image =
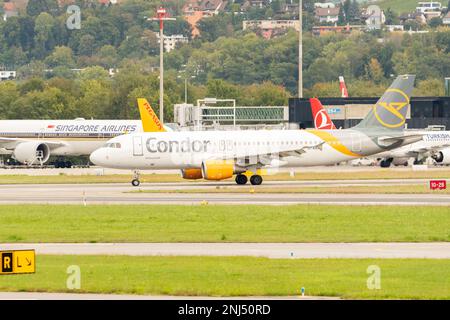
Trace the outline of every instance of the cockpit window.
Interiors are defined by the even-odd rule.
[[[121,148],[121,144],[119,143],[106,143],[104,146],[104,148]]]

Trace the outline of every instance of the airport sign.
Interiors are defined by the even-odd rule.
[[[0,274],[18,274],[35,273],[35,250],[10,250],[8,251],[0,251],[0,259],[1,265],[0,270]]]
[[[445,190],[447,186],[446,185],[446,180],[430,180],[430,189],[433,190]]]

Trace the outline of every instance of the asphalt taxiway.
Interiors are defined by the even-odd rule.
[[[37,254],[58,255],[116,255],[139,256],[243,256],[264,257],[277,259],[284,258],[302,259],[317,258],[355,258],[359,259],[368,258],[385,258],[450,259],[450,243],[438,242],[430,243],[58,243],[0,244],[0,250],[35,249]]]
[[[254,204],[273,205],[296,204],[330,204],[353,205],[441,205],[446,206],[450,205],[450,195],[444,194],[375,194],[291,193],[258,193],[258,187],[238,186],[233,182],[217,183],[200,182],[196,183],[146,183],[137,188],[127,184],[42,184],[34,185],[30,184],[0,185],[0,203],[7,204],[39,203],[50,204],[199,204],[203,203],[218,204]],[[323,186],[333,187],[363,185],[374,185],[379,186],[385,184],[393,185],[412,184],[419,184],[426,185],[426,180],[418,179],[414,180],[395,180],[391,181],[381,180],[287,181],[267,181],[261,187],[279,188],[286,187]],[[236,189],[240,188],[243,192],[229,193],[201,193],[202,189],[218,188],[223,187]],[[183,190],[194,189],[199,193],[164,193],[168,190]],[[251,188],[255,192],[248,192]]]

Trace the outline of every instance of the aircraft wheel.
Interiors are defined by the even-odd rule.
[[[140,185],[140,181],[137,179],[133,179],[131,183],[132,185],[136,187]]]
[[[250,181],[252,185],[259,185],[261,184],[263,180],[261,176],[259,175],[253,175],[252,177],[251,175]]]
[[[247,176],[242,174],[238,174],[238,176],[237,174],[235,180],[238,185],[245,185],[248,181],[248,180]]]
[[[380,163],[380,167],[385,168],[386,168],[390,167],[391,163],[390,161],[386,160],[382,160]]]

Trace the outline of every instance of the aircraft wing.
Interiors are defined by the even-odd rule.
[[[224,157],[219,158],[222,160],[227,160],[236,159],[236,162],[239,166],[246,167],[258,164],[263,166],[271,164],[274,160],[278,160],[283,163],[283,158],[291,156],[298,157],[305,153],[307,149],[321,149],[325,141],[324,141],[316,145],[308,146],[304,146],[300,148],[292,146],[292,149],[286,149],[282,151],[278,151],[268,152],[264,150],[251,152],[244,150],[235,154],[230,154]]]
[[[450,145],[448,142],[447,144],[443,144],[438,146],[428,147],[420,147],[413,149],[411,149],[408,153],[408,154],[410,153],[414,155],[417,154],[431,153],[435,153],[440,151],[443,149],[450,147]]]
[[[25,142],[36,141],[47,144],[50,148],[51,149],[53,149],[65,145],[65,142],[61,141],[50,141],[38,139],[28,139],[14,138],[0,137],[0,148],[10,149],[14,149],[18,144]]]

